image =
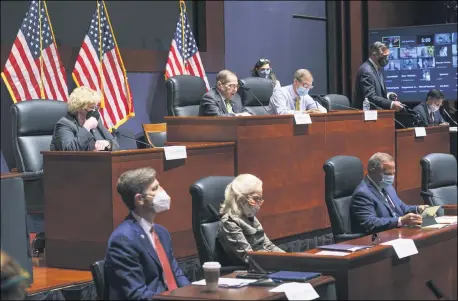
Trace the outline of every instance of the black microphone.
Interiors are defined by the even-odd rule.
[[[269,116],[270,114],[267,109],[266,109],[262,103],[257,97],[251,89],[252,88],[245,87],[244,83],[240,80],[238,80],[238,83],[240,87],[241,88],[247,91],[250,91],[251,93],[257,101],[266,112]]]
[[[450,107],[448,108],[454,112],[458,111],[458,110],[452,107]]]
[[[448,112],[444,109],[443,111],[444,111],[451,121],[454,121],[452,122],[456,125],[458,125],[458,123],[450,116]]]
[[[359,109],[351,107],[337,103],[333,103],[332,105],[334,105],[346,108],[353,110],[360,111]]]
[[[428,191],[428,192],[421,191],[420,194],[421,196],[425,196],[435,198],[440,199],[444,201],[446,201],[446,203],[449,203],[449,201],[443,198],[436,196],[431,192]]]
[[[426,286],[431,290],[438,300],[448,300],[450,299],[446,298],[436,285],[434,283],[432,280],[430,280],[426,282]]]
[[[155,148],[155,146],[151,144],[147,143],[141,141],[126,135],[121,134],[118,129],[114,128],[113,127],[112,132],[114,135],[118,135],[124,137],[125,137],[132,140],[148,146],[151,148]]]
[[[377,108],[381,110],[385,110],[384,109],[378,106],[372,102],[368,100],[369,103],[373,105]],[[400,122],[394,118],[394,121],[398,123],[400,125],[405,129],[407,129],[407,127],[405,126]]]

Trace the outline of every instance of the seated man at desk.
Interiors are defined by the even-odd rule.
[[[228,70],[222,70],[217,74],[216,81],[216,86],[203,95],[200,105],[199,112],[199,116],[251,116],[251,115],[242,104],[241,98],[237,91],[239,87],[237,76],[232,72]]]
[[[327,113],[326,109],[309,95],[309,91],[313,88],[313,77],[310,71],[306,69],[298,69],[294,75],[293,84],[276,89],[271,97],[269,110],[271,114],[278,115],[293,114],[300,111],[310,113]]]
[[[68,104],[68,114],[60,119],[55,126],[50,148],[51,151],[88,151],[119,150],[119,146],[116,140],[104,126],[101,119],[98,110],[98,106],[102,98],[100,93],[84,85],[73,90],[69,97]]]
[[[271,242],[265,233],[262,226],[257,218],[255,217],[264,202],[262,195],[262,181],[253,175],[249,174],[241,174],[234,179],[227,187],[225,191],[225,199],[221,206],[220,213],[222,215],[221,224],[217,236],[223,248],[232,262],[242,261],[244,263],[248,263],[247,253],[251,251],[284,252],[284,251]]]
[[[124,203],[130,211],[127,217],[114,231],[109,238],[107,251],[105,259],[105,281],[109,288],[110,300],[151,300],[154,295],[188,285],[190,283],[178,265],[172,247],[170,233],[162,226],[155,223],[156,215],[168,210],[170,206],[170,198],[157,180],[155,170],[151,168],[141,168],[124,172],[120,177],[117,184],[117,189]]]
[[[443,118],[439,110],[442,105],[444,98],[444,94],[440,91],[435,89],[431,89],[428,93],[425,101],[422,102],[413,108],[419,115],[422,121],[427,125],[449,125]]]
[[[399,199],[392,185],[394,181],[395,173],[395,163],[393,157],[385,153],[376,153],[369,159],[367,167],[368,174],[355,190],[352,197],[350,209],[352,232],[357,233],[374,233],[383,231],[398,227],[407,226],[420,226],[422,222],[421,214],[428,205],[413,206],[407,205]]]

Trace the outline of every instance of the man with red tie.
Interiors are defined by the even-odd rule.
[[[130,211],[129,215],[114,231],[109,239],[105,262],[105,277],[109,290],[110,300],[142,300],[151,299],[154,295],[191,284],[180,268],[175,258],[172,248],[170,233],[163,227],[154,223],[156,214],[170,209],[170,198],[157,180],[155,170],[151,168],[141,168],[124,172],[120,177],[117,184],[117,189],[123,201]]]

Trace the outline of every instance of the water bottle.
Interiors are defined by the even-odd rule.
[[[368,100],[368,98],[365,98],[363,102],[363,111],[366,111],[370,110],[370,104]]]

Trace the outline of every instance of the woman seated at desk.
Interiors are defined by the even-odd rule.
[[[255,216],[264,202],[262,195],[262,181],[256,177],[250,174],[241,174],[234,179],[227,187],[225,191],[225,200],[221,206],[220,213],[222,216],[221,221],[221,225],[218,231],[218,238],[223,248],[230,258],[232,262],[240,260],[248,264],[247,252],[251,251],[284,252],[284,251],[271,242],[265,233],[259,221]]]

